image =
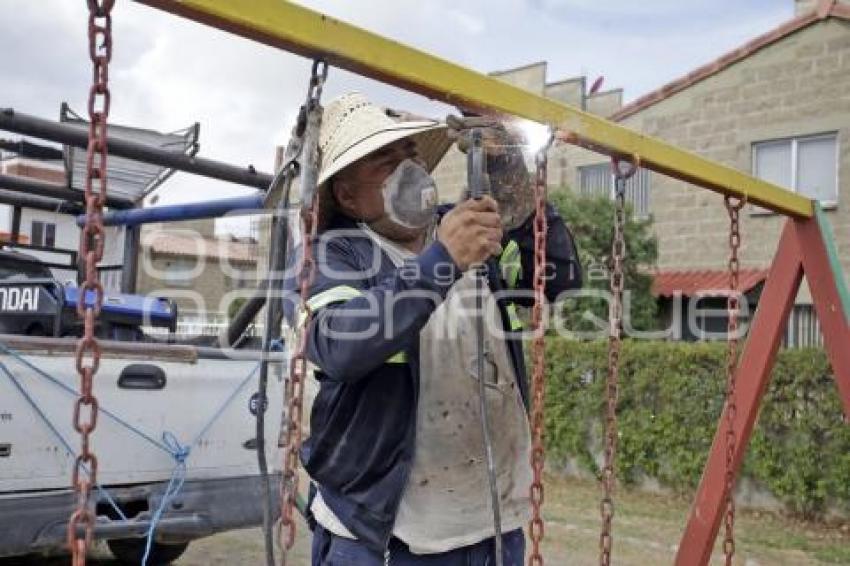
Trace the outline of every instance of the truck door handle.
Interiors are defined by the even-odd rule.
[[[118,387],[122,389],[141,390],[160,390],[165,388],[167,381],[165,372],[161,367],[150,364],[130,364],[123,369],[118,380]]]

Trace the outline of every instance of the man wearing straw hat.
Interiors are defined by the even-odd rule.
[[[492,257],[500,258],[502,267],[485,286],[485,383],[501,509],[504,565],[521,565],[524,559],[523,527],[529,519],[530,451],[526,377],[514,305],[529,305],[534,247],[528,174],[523,163],[504,155],[490,159],[494,198],[469,199],[451,207],[437,207],[436,185],[429,175],[452,143],[444,123],[406,119],[377,107],[356,92],[333,100],[325,110],[320,137],[320,236],[316,245],[317,271],[307,304],[314,316],[306,329],[308,357],[315,366],[319,390],[312,406],[309,435],[302,448],[301,460],[312,481],[309,518],[314,528],[313,565],[493,565],[494,532],[478,403],[474,299],[475,283],[469,268]],[[547,206],[548,299],[581,284],[580,268],[571,235],[553,209]]]

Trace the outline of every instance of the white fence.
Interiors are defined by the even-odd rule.
[[[783,341],[783,347],[790,348],[823,347],[823,337],[818,319],[813,305],[801,304],[796,304],[790,314],[788,323]]]

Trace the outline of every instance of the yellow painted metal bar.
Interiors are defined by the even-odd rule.
[[[454,105],[486,112],[518,116],[555,127],[568,141],[605,154],[623,157],[639,156],[642,166],[720,193],[742,198],[778,213],[800,217],[812,217],[813,211],[812,200],[734,169],[575,108],[527,91],[284,0],[138,0],[143,3],[258,41],[311,58],[322,58],[332,65]]]

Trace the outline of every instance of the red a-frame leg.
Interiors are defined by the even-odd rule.
[[[827,350],[843,402],[846,416],[850,420],[850,331],[836,283],[837,274],[832,270],[825,242],[816,217],[804,220],[789,220],[786,224],[752,325],[737,369],[735,398],[737,410],[734,421],[736,437],[733,467],[736,476],[745,454],[790,312],[805,270],[821,325]],[[676,557],[676,566],[694,566],[708,564],[725,507],[725,433],[726,411],[724,407],[694,503]]]
[[[842,301],[835,277],[843,277],[838,266],[831,266],[822,233],[825,226],[812,221],[794,223],[802,256],[802,263],[811,292],[819,323],[820,323],[826,349],[843,404],[846,422],[850,424],[850,328],[846,308]]]

